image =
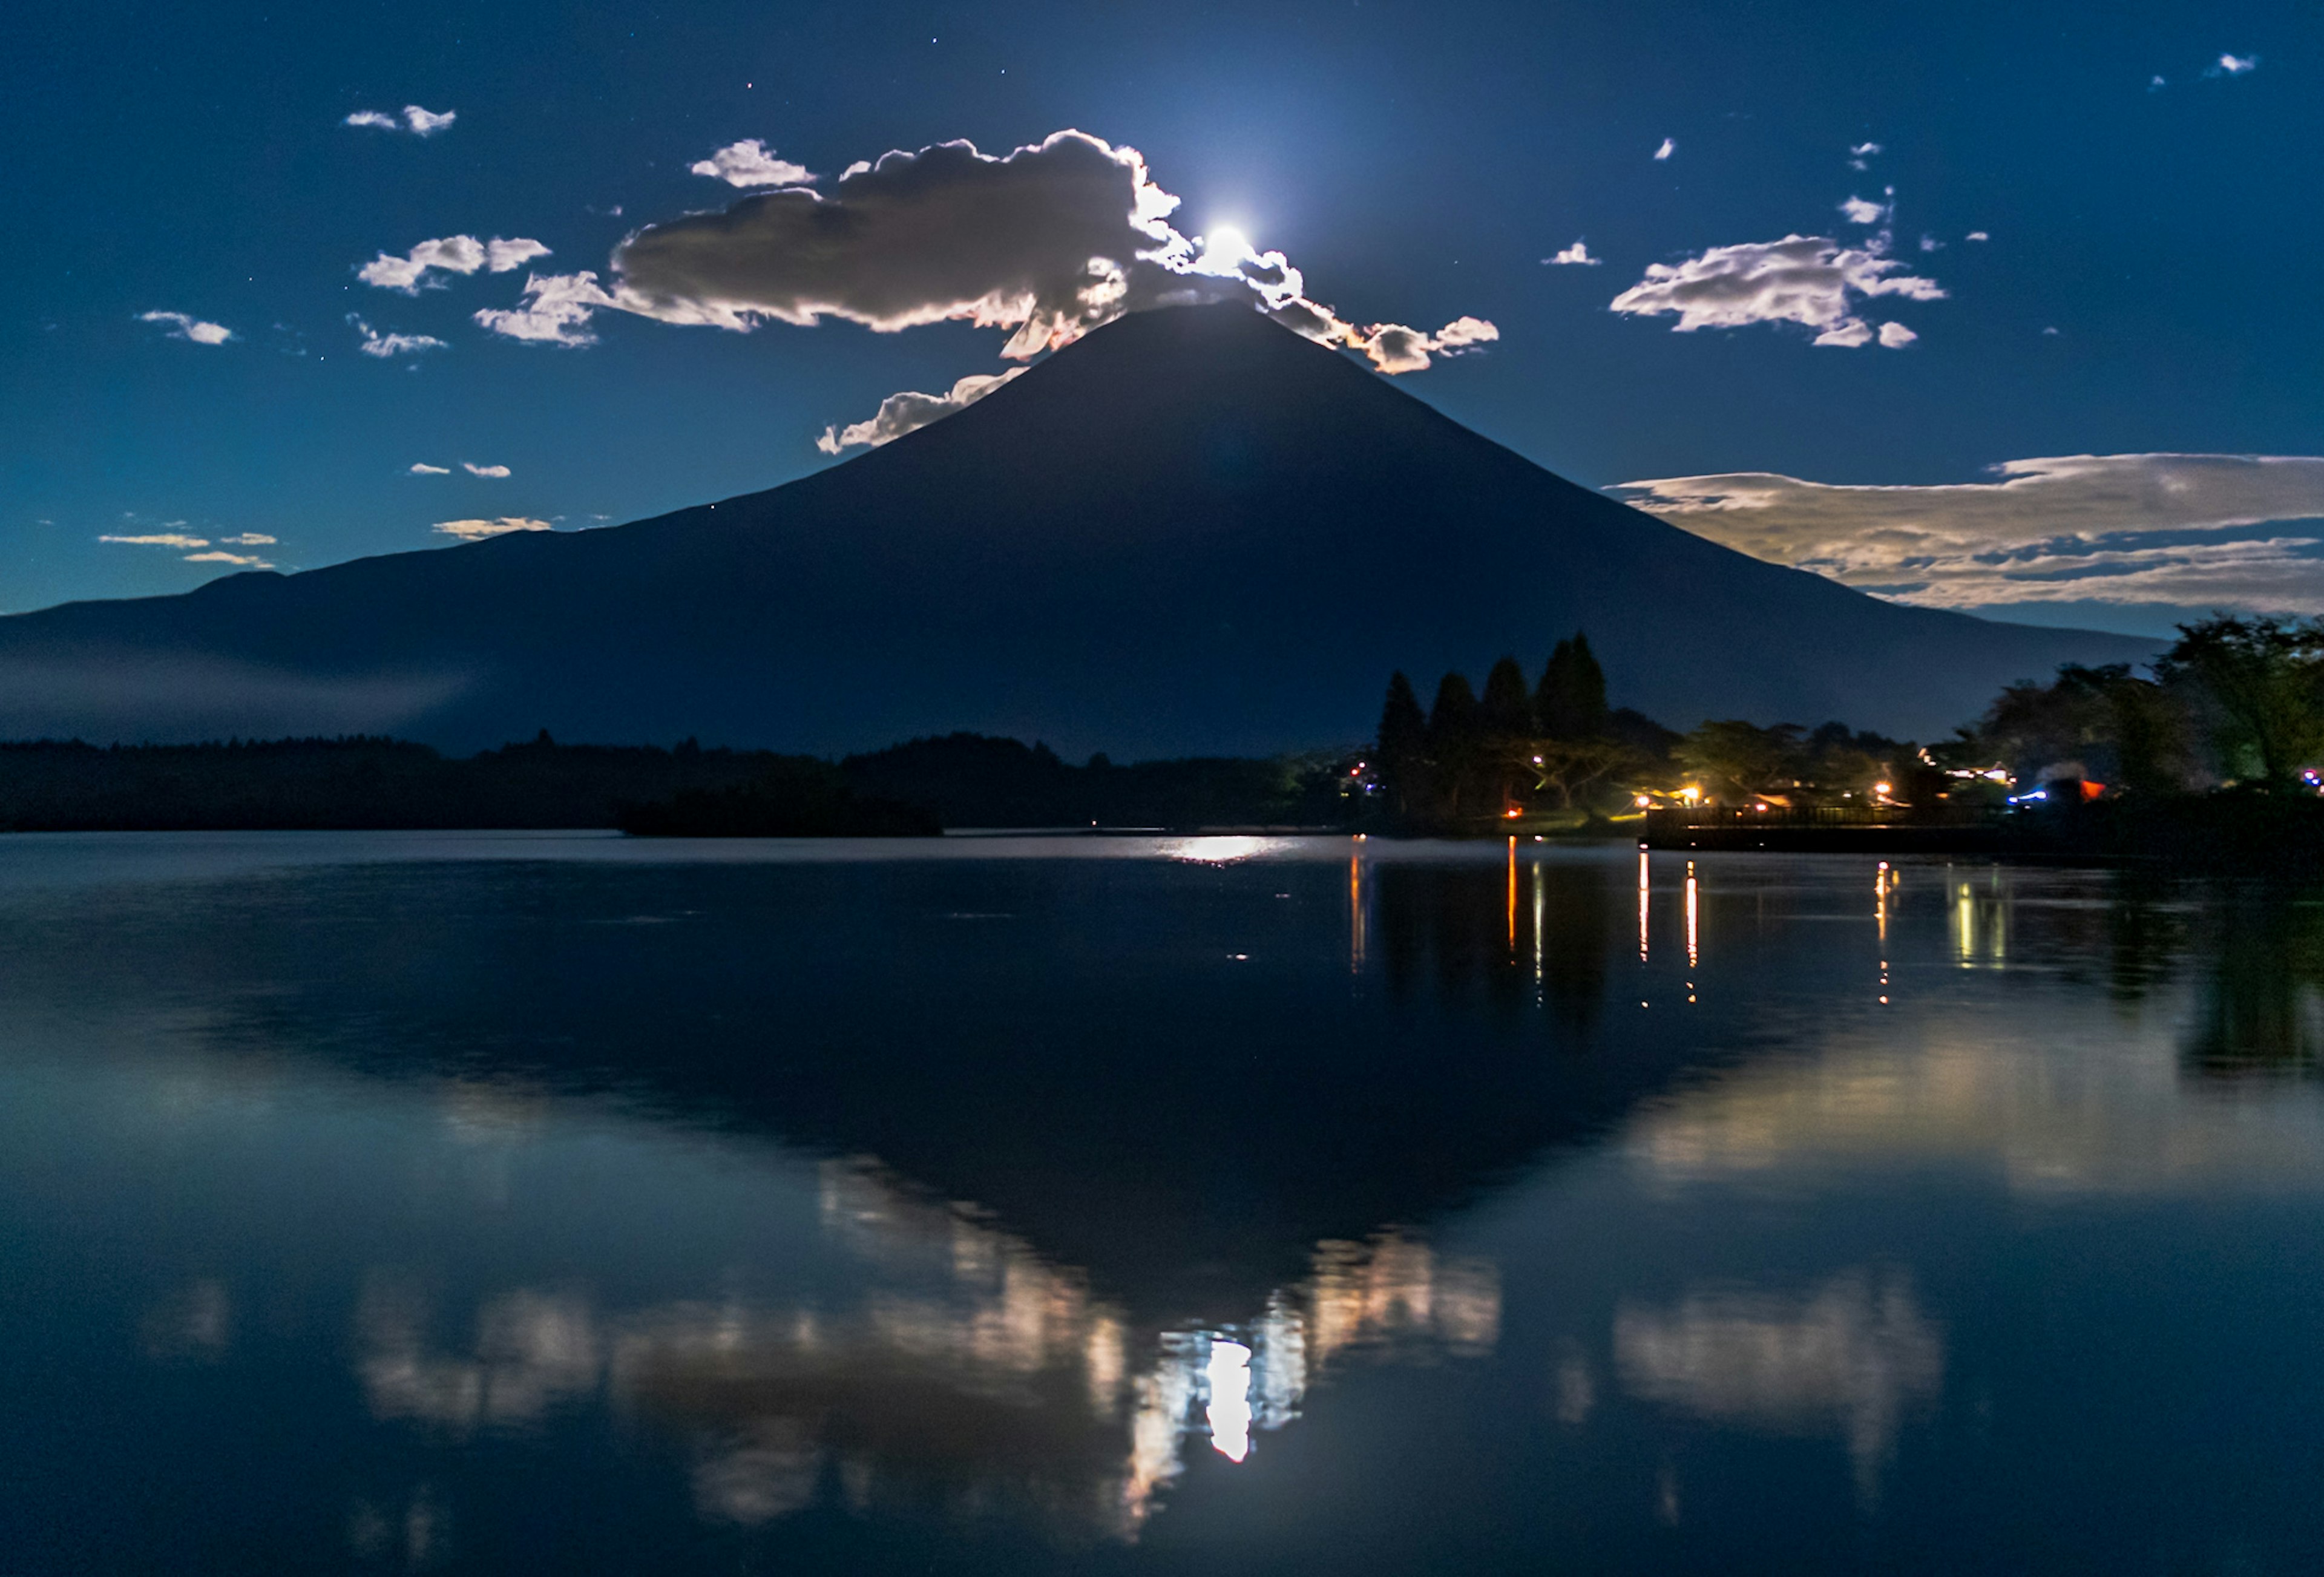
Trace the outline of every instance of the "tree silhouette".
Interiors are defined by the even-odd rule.
[[[1407,676],[1401,669],[1391,674],[1375,742],[1377,776],[1388,791],[1397,816],[1408,816],[1418,798],[1429,724]]]
[[[1480,750],[1480,706],[1467,678],[1455,672],[1446,674],[1441,680],[1427,724],[1426,751],[1434,768],[1434,813],[1447,816],[1458,816]]]
[[[1569,640],[1561,640],[1553,650],[1535,696],[1536,722],[1543,734],[1553,739],[1594,739],[1606,733],[1609,718],[1604,672],[1591,650],[1585,633],[1578,632]]]

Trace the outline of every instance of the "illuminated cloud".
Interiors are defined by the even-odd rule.
[[[377,332],[357,314],[349,314],[346,320],[358,330],[363,341],[358,348],[364,355],[384,359],[402,355],[412,355],[433,349],[448,348],[445,341],[431,336],[394,333],[383,335]]]
[[[404,132],[425,138],[449,127],[456,118],[456,111],[432,112],[416,105],[405,106],[400,118],[394,114],[371,110],[356,111],[345,117],[343,124],[351,126]]]
[[[279,545],[279,540],[273,536],[261,533],[246,532],[217,539],[221,543],[227,546],[271,546]]]
[[[1649,264],[1645,278],[1609,303],[1615,312],[1643,316],[1673,315],[1676,332],[1785,321],[1817,330],[1816,345],[1853,348],[1872,342],[1874,331],[1856,312],[1856,299],[1895,295],[1923,301],[1944,299],[1946,293],[1934,281],[1905,272],[1905,264],[1885,254],[1885,236],[1864,247],[1849,247],[1828,238],[1791,235],[1775,242],[1715,247],[1678,264]]]
[[[1980,230],[1969,232],[1964,236],[1964,240],[1969,242],[1984,243],[1990,240],[1990,235],[1985,231]]]
[[[816,179],[804,166],[777,158],[773,150],[765,147],[760,139],[748,139],[722,147],[706,159],[688,166],[692,174],[719,180],[737,188],[802,186]]]
[[[537,240],[530,238],[495,238],[486,242],[486,264],[488,272],[498,273],[511,272],[536,258],[551,254],[551,249]]]
[[[1915,332],[1901,323],[1891,321],[1881,324],[1877,336],[1878,343],[1885,348],[1900,348],[1915,341],[1919,337]]]
[[[2205,72],[2208,77],[2233,77],[2246,74],[2256,69],[2261,60],[2256,55],[2239,57],[2231,53],[2223,53],[2213,66]]]
[[[181,550],[204,549],[210,546],[209,540],[174,532],[161,532],[138,535],[102,535],[97,539],[100,542],[124,545],[161,547]]]
[[[185,561],[198,563],[225,563],[250,568],[273,568],[272,565],[260,557],[217,550],[187,553]]]
[[[2280,613],[2324,611],[2324,540],[2289,534],[2222,540],[2227,532],[2291,521],[2324,521],[2324,456],[2135,454],[2022,459],[1992,467],[1997,480],[1956,484],[1892,486],[1825,484],[1773,474],[1736,474],[1634,482],[1612,489],[1636,505],[1696,533],[1766,560],[1811,570],[1868,592],[1922,605],[1965,607],[2062,602],[2235,606]]]
[[[528,517],[501,517],[493,519],[468,519],[436,522],[430,530],[470,542],[520,531],[548,531],[554,529],[549,521]]]
[[[1886,217],[1887,210],[1883,205],[1867,200],[1852,195],[1839,205],[1840,210],[1850,223],[1861,226],[1868,226],[1878,223]]]
[[[1876,142],[1868,141],[1862,143],[1851,146],[1849,151],[1850,167],[1860,171],[1868,169],[1868,160],[1883,152],[1883,145]]]
[[[368,284],[416,296],[432,270],[468,276],[483,269],[495,273],[511,272],[534,258],[549,255],[551,249],[530,238],[496,238],[482,243],[473,235],[462,235],[422,241],[402,257],[383,252],[375,260],[356,269],[357,277]]]
[[[887,397],[873,418],[842,427],[828,427],[816,440],[817,449],[835,456],[849,447],[882,445],[964,408],[1020,374],[1026,368],[1015,366],[997,374],[969,375],[957,381],[948,394],[937,395],[907,391]]]
[[[512,475],[511,468],[505,465],[481,466],[471,462],[462,461],[462,468],[472,475],[487,478],[506,478]]]
[[[1653,155],[1653,159],[1657,161],[1667,161],[1674,152],[1674,139],[1665,137]]]
[[[169,337],[205,346],[221,346],[235,337],[232,331],[221,325],[198,319],[180,312],[154,310],[141,314],[138,321],[169,325]]]
[[[1152,184],[1141,154],[1070,130],[996,158],[959,141],[848,167],[826,194],[801,187],[751,194],[724,209],[642,227],[616,248],[608,272],[529,277],[519,306],[475,315],[492,332],[542,344],[589,345],[594,315],[610,309],[676,324],[747,331],[770,320],[807,327],[834,318],[887,333],[951,319],[1010,330],[1003,357],[1023,361],[1135,309],[1243,300],[1311,338],[1361,351],[1384,371],[1416,366],[1415,346],[1445,353],[1471,347],[1494,336],[1459,323],[1432,335],[1389,323],[1358,327],[1305,295],[1304,278],[1280,252],[1259,253],[1231,231],[1190,239],[1166,223],[1180,200]]]
[[[1602,259],[1589,255],[1584,239],[1577,239],[1573,244],[1542,261],[1546,264],[1598,266],[1602,263]]]
[[[409,474],[419,475],[444,475],[451,474],[449,468],[420,462],[411,465],[409,468]]]

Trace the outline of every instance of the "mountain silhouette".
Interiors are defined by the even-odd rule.
[[[2007,624],[1894,604],[1729,550],[1559,477],[1455,423],[1366,369],[1237,306],[1137,313],[1092,333],[969,409],[847,463],[776,488],[607,530],[510,535],[470,545],[373,558],[296,575],[235,574],[180,596],[69,604],[0,620],[0,735],[167,740],[383,731],[463,750],[535,734],[615,742],[678,739],[836,753],[961,728],[1125,755],[1269,752],[1366,739],[1389,670],[1406,669],[1425,690],[1449,667],[1478,674],[1505,651],[1534,666],[1556,638],[1585,628],[1608,669],[1613,698],[1683,728],[1708,716],[1849,724],[1929,738],[1977,714],[2001,685],[2073,661],[2139,660],[2152,641]]]

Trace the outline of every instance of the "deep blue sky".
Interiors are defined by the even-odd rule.
[[[826,424],[866,418],[888,393],[994,370],[1002,332],[953,323],[883,336],[844,322],[737,334],[603,313],[599,345],[576,351],[493,337],[470,314],[514,304],[525,272],[473,274],[410,298],[358,282],[355,267],[434,236],[532,236],[554,250],[541,270],[599,270],[625,232],[742,196],[686,166],[746,137],[828,177],[855,160],[963,137],[996,154],[1070,126],[1142,151],[1188,235],[1231,223],[1304,269],[1310,294],[1359,322],[1489,318],[1500,341],[1406,378],[1406,388],[1539,462],[1589,485],[1748,471],[1839,484],[1964,484],[2001,461],[2080,454],[2313,455],[2324,449],[2324,322],[2305,296],[2324,237],[2324,9],[2283,5],[1462,5],[1374,0],[1307,5],[674,5],[626,11],[511,1],[488,6],[20,6],[0,23],[0,124],[18,239],[0,261],[0,608],[189,588],[222,567],[100,535],[265,535],[284,569],[446,543],[434,521],[529,515],[576,529],[771,485],[831,462],[812,442]],[[1948,294],[1870,306],[1920,336],[1903,349],[1819,347],[1790,324],[1673,333],[1672,320],[1608,309],[1651,265],[1789,235],[1860,238],[1836,205],[1895,189],[1895,254]],[[350,112],[413,104],[458,117],[429,138],[343,124]],[[391,359],[361,355],[349,315],[448,347]],[[2042,604],[2012,615],[2144,628],[2156,612]],[[2295,586],[2314,545],[2264,554],[2253,584]],[[2148,543],[2210,543],[2217,523],[2148,514]],[[215,346],[171,337],[153,310],[225,325],[236,337]],[[1543,264],[1580,236],[1601,267]],[[460,462],[510,467],[506,480],[468,477]]]

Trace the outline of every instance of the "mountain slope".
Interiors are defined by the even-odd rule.
[[[1617,699],[1683,727],[1707,715],[1852,724],[1929,737],[1975,714],[2001,684],[2071,661],[2135,660],[2150,641],[2008,625],[1882,603],[1815,576],[1749,559],[1563,480],[1452,421],[1358,365],[1235,306],[1139,313],[1097,331],[968,410],[849,463],[774,489],[605,530],[512,535],[473,545],[365,559],[295,576],[235,575],[180,597],[75,604],[0,620],[0,734],[168,739],[368,730],[465,749],[533,733],[621,742],[678,738],[834,752],[961,727],[1130,755],[1268,752],[1365,738],[1389,669],[1406,668],[1425,690],[1447,666],[1478,674],[1504,650],[1536,665],[1555,637],[1587,628]]]

